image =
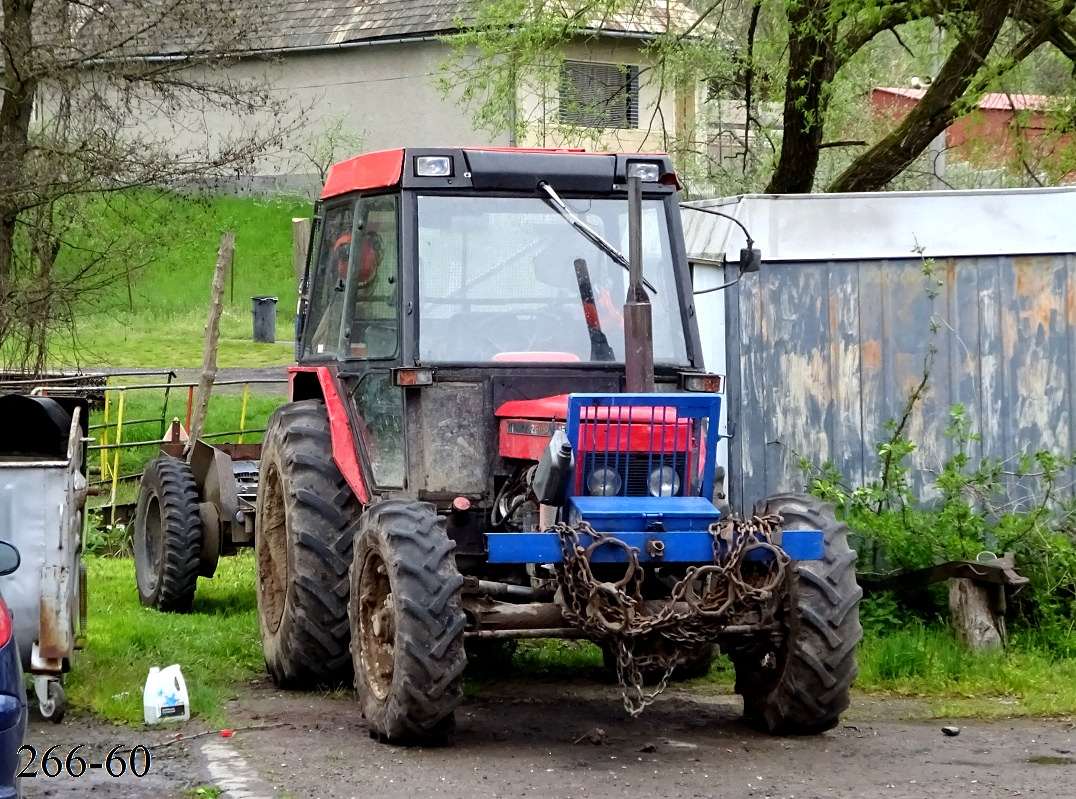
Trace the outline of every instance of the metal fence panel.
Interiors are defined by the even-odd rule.
[[[954,450],[946,433],[951,405],[960,404],[982,441],[972,445],[972,454],[1009,459],[1044,448],[1066,454],[1076,449],[1076,261],[1073,255],[950,257],[933,263],[933,277],[923,276],[923,259],[770,262],[725,292],[729,386],[729,492],[733,508],[749,510],[755,500],[778,491],[802,490],[806,482],[800,459],[819,465],[831,460],[853,485],[861,485],[878,471],[877,443],[888,438],[886,420],[899,419],[908,398],[923,379],[924,366],[935,346],[926,393],[909,418],[906,433],[919,447],[911,457],[913,487],[921,492]],[[736,277],[736,264],[725,268],[728,281]]]

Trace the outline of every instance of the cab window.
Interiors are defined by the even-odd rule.
[[[305,351],[306,356],[321,357],[337,355],[340,340],[348,266],[348,249],[354,218],[354,201],[329,207],[325,210],[316,262],[311,271],[309,305]]]
[[[394,195],[359,199],[349,255],[350,264],[345,306],[348,312],[343,328],[342,356],[346,358],[369,359],[387,359],[396,357],[398,349],[398,269],[399,263],[398,228],[398,198]]]

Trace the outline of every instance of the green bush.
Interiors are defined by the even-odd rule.
[[[1076,462],[1073,456],[1044,451],[1026,453],[1005,461],[973,456],[974,443],[979,441],[961,405],[953,405],[945,434],[953,443],[954,453],[925,489],[926,501],[914,495],[907,460],[917,447],[904,433],[905,423],[918,396],[912,395],[902,421],[887,424],[890,437],[876,446],[879,459],[878,476],[862,487],[852,488],[831,462],[818,467],[801,460],[812,493],[834,503],[856,536],[862,573],[913,570],[952,560],[977,560],[1013,551],[1017,570],[1032,582],[1012,596],[1013,617],[1018,628],[1036,629],[1039,643],[1068,648],[1076,614],[1076,536],[1072,504],[1060,491]],[[944,611],[945,591],[937,589],[905,597],[878,596],[864,601],[863,612],[865,627],[885,632],[897,629],[906,613],[928,620]]]

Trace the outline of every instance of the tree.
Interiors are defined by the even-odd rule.
[[[475,110],[475,121],[486,129],[512,125],[519,135],[530,120],[517,109],[521,78],[555,80],[558,55],[569,42],[592,40],[610,20],[619,25],[626,18],[643,22],[654,34],[641,46],[649,78],[662,88],[694,81],[735,89],[746,118],[744,142],[761,141],[773,148],[769,161],[744,147],[742,189],[794,194],[815,190],[866,191],[884,188],[912,166],[935,137],[955,120],[975,109],[983,92],[1007,90],[1023,64],[1048,46],[1072,65],[1076,60],[1076,0],[687,0],[683,3],[641,3],[636,0],[480,0],[473,15],[459,21],[461,33],[448,38],[454,44],[453,75],[444,86],[459,91]],[[869,60],[896,48],[889,79],[902,79],[901,70],[935,60],[935,78],[914,110],[888,131],[865,130],[865,99],[857,94],[854,110],[834,110],[834,98],[848,90],[854,73],[871,72]],[[689,173],[706,174],[706,154],[695,141],[684,141],[657,116],[652,121]],[[783,106],[781,131],[770,130],[759,111],[758,90],[762,83]],[[834,179],[823,177],[835,164],[840,166]],[[1076,84],[1069,78],[1068,94],[1076,94]],[[751,174],[752,159],[763,167]],[[854,128],[857,137],[841,135]]]
[[[241,173],[269,148],[280,146],[283,123],[242,131],[243,117],[279,108],[262,85],[235,82],[216,69],[254,42],[259,33],[243,0],[127,0],[93,3],[78,0],[2,0],[2,60],[0,115],[0,354],[6,367],[39,372],[46,364],[50,335],[73,326],[75,312],[88,296],[107,287],[140,257],[117,236],[105,237],[92,223],[112,194],[132,187],[184,185],[216,175]],[[241,130],[228,138],[212,140],[203,121],[208,113],[233,115]]]

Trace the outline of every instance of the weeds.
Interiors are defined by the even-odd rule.
[[[933,499],[922,503],[912,494],[907,461],[917,445],[894,430],[893,438],[877,446],[881,465],[879,478],[853,490],[830,463],[817,469],[805,461],[800,464],[808,474],[810,491],[835,504],[859,539],[860,572],[871,572],[880,562],[892,570],[909,571],[956,559],[977,560],[1012,551],[1019,571],[1032,582],[1013,597],[1017,623],[1055,632],[1056,641],[1064,641],[1076,615],[1076,551],[1070,506],[1058,499],[1076,459],[1041,450],[1015,459],[1015,468],[1006,471],[998,459],[973,456],[971,444],[978,441],[961,405],[953,405],[945,435],[952,441],[954,453],[925,490]],[[900,617],[891,599],[877,598],[864,604],[865,623],[895,621]],[[932,610],[940,612],[944,603],[938,600]]]
[[[104,524],[102,510],[98,508],[92,508],[87,511],[87,516],[83,541],[83,551],[85,556],[112,557],[126,557],[131,555],[131,544],[130,533],[127,526],[122,524],[110,525]]]

